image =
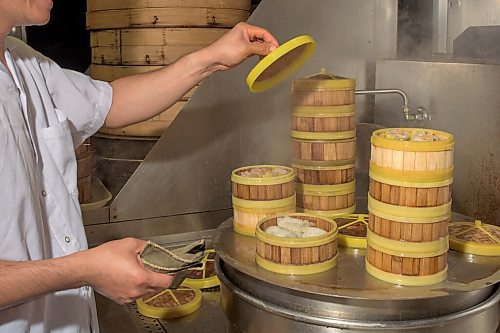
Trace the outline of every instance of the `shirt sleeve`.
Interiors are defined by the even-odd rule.
[[[44,76],[55,108],[60,110],[68,116],[74,144],[75,147],[79,146],[84,140],[99,130],[104,123],[106,117],[110,109],[112,101],[112,88],[110,84],[106,82],[92,79],[88,76],[78,72],[62,68],[50,59],[40,54],[39,62],[42,72]]]

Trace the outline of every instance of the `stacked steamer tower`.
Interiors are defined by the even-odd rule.
[[[294,80],[292,84],[291,99],[292,123],[292,166],[296,174],[297,211],[314,214],[330,218],[345,214],[349,214],[355,212],[355,156],[356,134],[355,95],[355,80],[336,76],[327,73],[323,68],[320,73],[301,79]]]
[[[451,134],[430,129],[396,128],[375,131],[372,135],[369,193],[368,197],[369,225],[367,240],[366,269],[372,275],[387,282],[410,286],[429,285],[445,280],[447,275],[448,227],[451,217],[451,189],[453,178],[453,157],[454,139]]]
[[[92,55],[91,76],[96,79],[110,81],[129,75],[147,72],[161,68],[176,61],[181,57],[211,44],[239,22],[246,21],[249,15],[251,0],[87,0],[87,27],[91,32],[91,43]],[[165,112],[147,121],[120,129],[101,129],[102,133],[116,135],[139,136],[160,136],[175,118],[194,91],[194,88]]]

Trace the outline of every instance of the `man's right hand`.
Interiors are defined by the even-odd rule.
[[[140,260],[139,255],[142,250],[145,246],[147,242],[134,238],[127,238],[108,242],[96,247],[78,254],[85,264],[82,268],[86,270],[84,277],[87,284],[94,288],[96,291],[120,304],[127,304],[143,296],[157,292],[169,287],[173,280],[174,276],[153,272],[144,267]]]

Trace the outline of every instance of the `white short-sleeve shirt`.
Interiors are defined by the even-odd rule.
[[[64,69],[17,39],[7,36],[5,53],[8,69],[0,65],[0,259],[17,261],[46,259],[67,255],[87,248],[87,244],[78,199],[76,164],[74,149],[102,126],[111,104],[112,90],[108,83],[94,80],[80,73]],[[93,293],[90,288],[85,287],[49,294],[0,311],[0,333],[25,332],[98,332],[98,327]]]

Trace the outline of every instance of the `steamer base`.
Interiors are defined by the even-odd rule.
[[[497,332],[500,320],[500,258],[468,255],[453,251],[448,254],[448,280],[432,285],[419,287],[404,287],[390,284],[376,279],[364,271],[364,251],[339,247],[339,263],[335,268],[319,274],[295,276],[272,273],[255,264],[255,238],[236,234],[232,230],[232,218],[219,226],[214,235],[214,246],[218,255],[216,270],[221,283],[221,302],[226,318],[226,333],[295,332],[437,332],[441,333],[456,332]]]

